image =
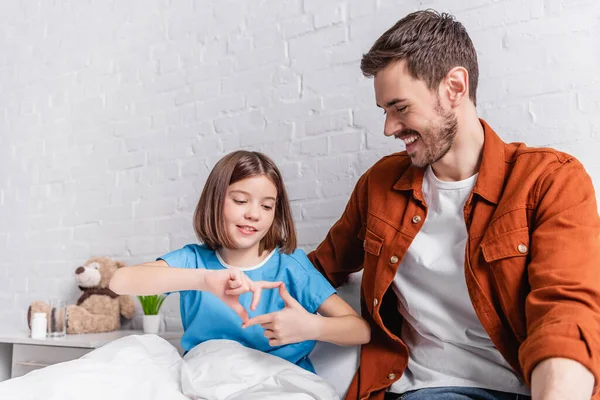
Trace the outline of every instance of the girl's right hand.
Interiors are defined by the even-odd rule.
[[[249,292],[253,293],[250,309],[255,310],[259,303],[262,289],[278,288],[283,282],[252,281],[245,273],[238,269],[230,268],[229,269],[216,271],[212,270],[205,270],[204,281],[206,290],[212,293],[237,313],[245,324],[249,319],[248,312],[239,301],[239,296],[244,293]]]

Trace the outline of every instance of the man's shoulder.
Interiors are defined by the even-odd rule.
[[[532,176],[536,176],[542,179],[552,173],[556,173],[561,174],[561,171],[568,174],[572,167],[582,168],[581,163],[572,155],[556,149],[548,147],[530,147],[523,143],[511,143],[506,145],[507,151],[505,151],[505,162],[509,165],[510,175],[516,174],[518,176],[525,174]],[[567,165],[571,167],[562,168]]]
[[[401,177],[411,165],[411,161],[405,150],[401,152],[395,153],[383,157],[370,167],[363,175],[365,177],[375,177],[378,181],[383,178],[395,181]]]
[[[508,198],[514,200],[517,193],[521,193],[525,197],[521,199],[529,204],[536,204],[542,195],[553,186],[565,188],[575,184],[579,191],[594,191],[590,178],[581,162],[572,155],[556,149],[547,147],[529,147],[522,143],[511,143],[506,145],[505,158],[506,165],[503,192],[508,193]]]
[[[575,157],[569,154],[550,147],[530,147],[523,143],[511,143],[506,145],[509,150],[507,153],[507,162],[518,163],[533,163],[537,164],[542,163],[546,165],[555,163],[562,164],[575,160]]]

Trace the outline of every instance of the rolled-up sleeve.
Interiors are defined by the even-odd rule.
[[[519,349],[519,358],[526,382],[531,384],[531,373],[538,363],[549,358],[561,357],[578,361],[595,375],[597,388],[600,380],[600,221],[594,189],[590,178],[580,163],[573,158],[548,169],[537,190],[535,224],[530,245],[531,262],[528,267],[528,276],[531,289],[526,301],[527,337]]]

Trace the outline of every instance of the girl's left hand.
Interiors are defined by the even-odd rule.
[[[264,336],[269,339],[269,345],[274,346],[278,346],[310,340],[318,337],[318,317],[306,311],[303,306],[294,299],[286,289],[285,284],[281,283],[279,287],[279,291],[285,305],[284,310],[258,316],[250,319],[241,326],[244,328],[255,325],[260,325],[265,329]]]

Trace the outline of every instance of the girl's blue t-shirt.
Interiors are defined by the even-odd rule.
[[[316,344],[314,340],[274,347],[269,345],[268,340],[264,335],[264,329],[259,325],[242,328],[242,320],[233,310],[211,293],[189,290],[180,292],[180,309],[184,332],[181,341],[182,348],[187,352],[198,344],[211,339],[227,339],[236,341],[248,347],[278,356],[314,373],[314,368],[308,356]],[[336,292],[329,282],[311,264],[304,251],[298,249],[289,255],[282,253],[278,247],[259,265],[247,268],[240,268],[253,281],[283,281],[289,293],[310,313],[314,314],[324,301]],[[203,268],[211,270],[220,270],[233,267],[226,265],[216,252],[203,245],[190,244],[181,249],[169,253],[159,258],[165,261],[170,267],[185,268]],[[255,311],[250,310],[252,292],[240,295],[239,301],[247,310],[250,318],[260,315],[282,310],[285,306],[278,289],[266,289],[262,291],[259,305]]]

